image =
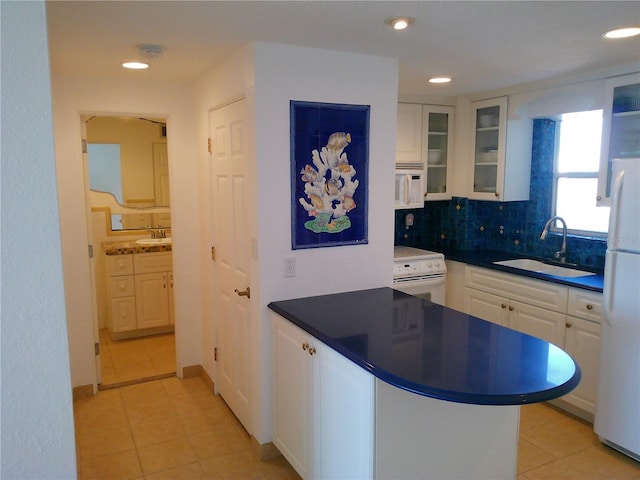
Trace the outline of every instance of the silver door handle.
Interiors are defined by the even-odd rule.
[[[234,290],[235,293],[239,296],[246,296],[249,300],[250,298],[250,287],[247,287],[244,291],[240,291],[237,289]]]

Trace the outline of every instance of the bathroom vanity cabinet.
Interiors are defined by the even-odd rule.
[[[108,308],[107,327],[112,338],[120,339],[173,331],[174,318],[173,311],[173,287],[172,252],[151,252],[106,256],[107,272]]]

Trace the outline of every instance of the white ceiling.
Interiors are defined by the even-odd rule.
[[[105,78],[137,77],[145,81],[188,82],[212,67],[244,44],[257,41],[280,43],[398,58],[400,62],[400,95],[449,96],[477,93],[536,81],[580,74],[619,65],[640,64],[640,37],[615,41],[602,39],[602,33],[614,27],[640,25],[640,1],[297,1],[47,1],[47,10],[51,66],[54,74],[97,76]],[[121,69],[120,62],[138,57],[136,45],[144,43],[160,44],[166,48],[163,56],[152,61],[149,70],[133,72]],[[417,20],[407,31],[397,32],[384,24],[386,17],[410,15]],[[435,75],[451,75],[455,80],[450,85],[432,86],[425,79]]]

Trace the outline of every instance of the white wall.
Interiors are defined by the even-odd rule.
[[[273,300],[390,285],[393,253],[393,204],[387,199],[392,198],[395,152],[395,123],[396,119],[398,61],[391,59],[272,44],[258,43],[243,49],[198,80],[194,86],[198,114],[199,136],[208,137],[209,112],[242,97],[247,98],[250,164],[254,164],[249,180],[255,187],[255,203],[250,220],[250,236],[257,242],[257,260],[251,263],[251,309],[254,335],[252,339],[252,388],[253,404],[251,432],[261,444],[271,441],[271,389],[270,312],[266,305]],[[369,176],[369,244],[363,245],[291,251],[290,206],[289,103],[291,99],[322,102],[371,105]],[[203,366],[213,378],[216,370],[211,354],[215,345],[214,298],[203,307]],[[204,146],[199,151],[202,223],[209,219],[209,155]],[[285,256],[295,256],[297,263],[297,277],[283,278],[283,260]],[[209,260],[209,273],[203,271],[203,297],[214,291],[213,267]],[[203,233],[202,244],[203,255],[209,255],[211,234]]]
[[[76,478],[73,415],[69,366],[56,190],[47,40],[44,2],[2,2],[0,6],[2,82],[1,208],[1,255],[2,271],[1,294],[2,315],[1,362],[1,443],[0,477],[4,479]]]
[[[267,306],[270,301],[392,285],[394,211],[392,202],[394,183],[398,74],[398,61],[393,59],[273,44],[254,44],[256,141],[257,173],[260,180],[257,190],[259,286],[255,299],[252,291],[252,306],[259,321],[259,331],[254,340],[255,363],[260,371],[254,371],[254,397],[261,400],[255,403],[254,418],[259,420],[253,433],[261,444],[270,441],[272,433],[270,376],[271,372],[270,311]],[[290,207],[290,135],[289,100],[370,105],[369,196],[368,244],[291,251]],[[283,278],[283,258],[289,256],[296,258],[297,274],[294,278]]]
[[[180,372],[182,367],[201,364],[200,264],[202,260],[192,253],[200,237],[201,227],[197,191],[198,177],[196,157],[196,138],[191,91],[188,85],[153,83],[137,80],[123,81],[53,76],[53,90],[54,122],[62,246],[72,382],[73,386],[95,384],[96,374],[93,364],[93,332],[90,313],[89,262],[87,256],[87,221],[85,215],[84,178],[81,145],[80,114],[85,113],[109,115],[126,114],[167,118],[168,146],[170,179],[175,297],[177,364]]]

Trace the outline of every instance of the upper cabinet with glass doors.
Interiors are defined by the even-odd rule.
[[[472,181],[468,198],[480,200],[509,201],[528,200],[529,192],[532,134],[532,123],[531,119],[514,115],[513,119],[508,118],[508,101],[507,96],[491,99],[472,102],[472,136],[473,156]]]
[[[445,200],[451,198],[451,169],[449,165],[449,161],[452,150],[453,137],[454,107],[423,105],[423,155],[426,160],[424,165],[425,175],[425,197],[426,201],[435,200]]]
[[[454,117],[454,107],[398,103],[396,154],[396,168],[411,168],[423,170],[425,190],[424,194],[425,200],[443,200],[451,198],[450,176],[451,170],[449,162],[452,149]]]
[[[610,204],[611,172],[611,160],[617,158],[640,158],[640,73],[632,74],[608,79],[605,84],[605,101],[603,113],[603,128],[598,187],[597,205],[605,206]]]

